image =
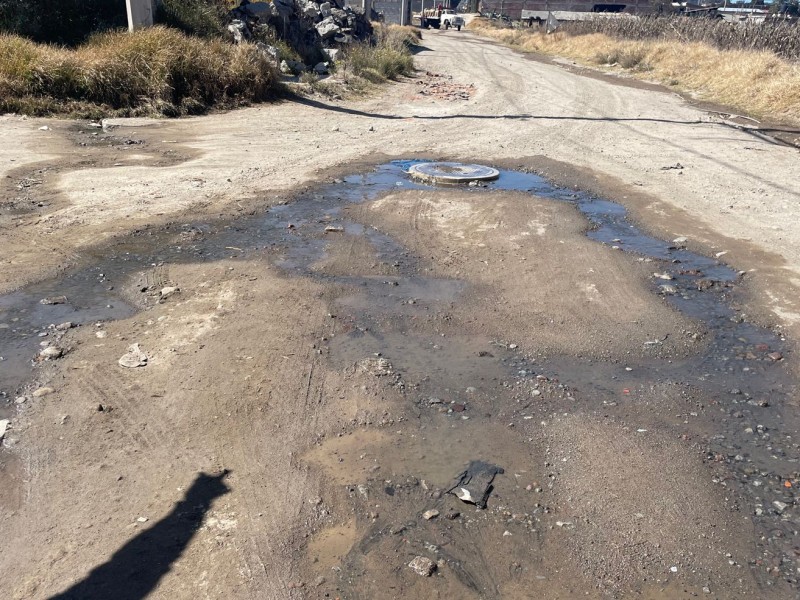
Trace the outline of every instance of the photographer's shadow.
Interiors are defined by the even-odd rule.
[[[214,499],[227,493],[229,489],[223,481],[229,472],[226,471],[216,476],[200,473],[186,493],[183,499],[177,503],[169,514],[136,536],[114,553],[108,561],[92,570],[86,577],[65,591],[52,597],[51,600],[141,600],[151,592],[183,552],[199,528]]]

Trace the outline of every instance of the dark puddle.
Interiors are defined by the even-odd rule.
[[[775,502],[794,504],[794,487],[785,487],[785,481],[799,477],[796,417],[790,411],[789,395],[795,388],[780,360],[786,353],[785,341],[773,332],[747,323],[740,317],[730,296],[739,274],[719,261],[647,235],[628,221],[626,210],[619,204],[552,185],[537,175],[503,170],[498,181],[466,189],[487,196],[494,190],[522,191],[575,205],[593,224],[587,236],[653,263],[653,271],[665,278],[654,278],[654,293],[661,293],[681,312],[703,322],[711,334],[705,353],[682,361],[638,359],[631,372],[622,365],[559,356],[532,364],[505,346],[487,350],[491,340],[415,338],[396,332],[382,331],[378,313],[400,315],[431,304],[456,301],[466,285],[461,281],[425,278],[419,274],[415,257],[393,239],[373,229],[348,221],[341,209],[349,204],[372,200],[395,190],[434,189],[406,178],[404,172],[414,161],[398,161],[303,192],[290,203],[271,208],[268,212],[227,223],[174,225],[158,231],[143,231],[84,257],[85,266],[59,278],[39,283],[0,298],[0,389],[7,400],[0,412],[10,416],[15,393],[31,375],[30,365],[40,346],[54,335],[53,325],[66,321],[83,325],[130,316],[137,308],[117,294],[119,287],[130,287],[131,280],[164,264],[231,258],[264,251],[286,272],[352,288],[353,292],[338,299],[338,305],[355,325],[331,344],[332,360],[344,364],[376,353],[387,357],[400,371],[416,374],[418,394],[455,402],[466,378],[476,382],[487,396],[506,379],[543,374],[613,405],[623,389],[630,394],[657,381],[677,382],[700,390],[722,411],[709,445],[709,459],[730,462],[733,475],[756,510],[755,521],[765,533],[763,549],[767,567],[775,565],[786,580],[796,581],[793,550],[794,526]],[[330,237],[343,234],[366,236],[378,261],[391,265],[397,275],[380,277],[338,276],[321,273],[313,267],[324,257]],[[66,304],[40,305],[41,298],[64,295]],[[648,342],[655,351],[661,340]]]

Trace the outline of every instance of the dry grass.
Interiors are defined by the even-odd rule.
[[[601,33],[619,39],[639,41],[647,39],[656,40],[673,40],[687,43],[700,42],[722,50],[747,50],[770,51],[780,56],[791,60],[800,59],[800,29],[792,22],[780,21],[760,23],[732,23],[719,19],[688,18],[683,16],[659,16],[655,15],[639,18],[625,18],[619,19],[599,18],[563,24],[562,30],[574,35]]]
[[[367,43],[352,44],[345,52],[342,67],[345,73],[349,72],[356,76],[375,83],[396,79],[403,75],[411,75],[414,70],[414,63],[410,48],[417,44],[422,36],[416,28],[374,23],[375,31],[373,44]]]
[[[688,43],[674,40],[647,39],[638,41],[617,39],[602,33],[578,35],[562,32],[548,35],[538,31],[496,28],[482,20],[474,20],[469,27],[486,36],[522,51],[569,57],[585,64],[606,66],[625,72],[639,78],[659,82],[709,101],[727,105],[743,113],[761,117],[766,116],[800,124],[800,65],[780,57],[773,52],[752,50],[722,50],[701,42]]]
[[[18,36],[0,34],[0,112],[20,112],[39,115],[55,113],[66,113],[81,116],[161,114],[171,116],[202,113],[213,107],[227,107],[271,99],[275,95],[278,84],[273,65],[254,46],[246,44],[235,46],[221,40],[206,40],[187,36],[173,29],[156,27],[129,34],[125,32],[114,32],[95,35],[86,44],[74,50],[34,43]]]

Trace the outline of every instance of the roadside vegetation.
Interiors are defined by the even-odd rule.
[[[411,49],[421,41],[421,34],[417,28],[407,26],[385,25],[375,24],[375,39],[373,44],[365,43],[355,44],[346,50],[341,67],[345,73],[350,73],[374,83],[397,79],[398,77],[412,75],[414,68],[414,63]]]
[[[97,34],[75,49],[35,43],[16,35],[0,35],[0,112],[17,112],[32,115],[62,113],[89,118],[112,115],[133,116],[158,114],[172,116],[203,113],[212,107],[228,107],[275,98],[278,81],[273,63],[252,44],[233,45],[222,39],[205,39],[189,36],[175,29],[158,26],[131,34],[119,31]]]
[[[740,31],[736,26],[716,21],[675,17],[657,17],[641,19],[600,19],[571,24],[550,35],[536,28],[501,28],[486,20],[476,19],[470,25],[471,29],[521,51],[568,57],[587,65],[599,66],[645,80],[658,82],[703,100],[723,104],[745,114],[800,123],[800,62],[800,31],[786,25],[764,26],[744,26]]]
[[[294,36],[304,42],[295,48],[271,27],[257,26],[251,43],[233,44],[226,30],[226,13],[238,0],[162,0],[156,17],[160,25],[131,34],[120,28],[119,3],[105,0],[41,0],[52,4],[53,14],[64,19],[58,29],[29,8],[25,14],[22,0],[0,0],[0,111],[40,116],[58,114],[87,118],[154,115],[173,116],[201,114],[212,109],[222,109],[271,100],[286,92],[276,67],[285,58],[313,64],[325,59],[320,46],[308,47],[307,36]],[[376,24],[372,40],[350,44],[332,66],[339,84],[327,83],[312,72],[304,73],[301,82],[308,83],[315,93],[336,86],[341,94],[413,73],[412,47],[421,38],[415,28]],[[96,4],[99,12],[91,19],[79,18],[75,6]],[[277,59],[258,45],[259,41],[277,49]]]

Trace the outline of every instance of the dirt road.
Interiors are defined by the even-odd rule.
[[[678,96],[575,73],[521,56],[462,32],[428,32],[417,58],[419,76],[359,102],[305,100],[180,121],[112,123],[104,130],[85,123],[0,117],[0,225],[5,249],[0,261],[0,381],[10,422],[2,451],[0,593],[8,598],[610,598],[794,598],[799,584],[795,491],[800,483],[795,343],[800,333],[800,237],[796,151],[692,106]],[[412,182],[393,159],[474,161],[503,169],[499,182],[484,188],[439,189]],[[472,460],[500,467],[484,511],[446,492]],[[129,369],[117,362],[136,343],[147,359]],[[432,576],[420,576],[408,566],[416,556],[429,560]]]

